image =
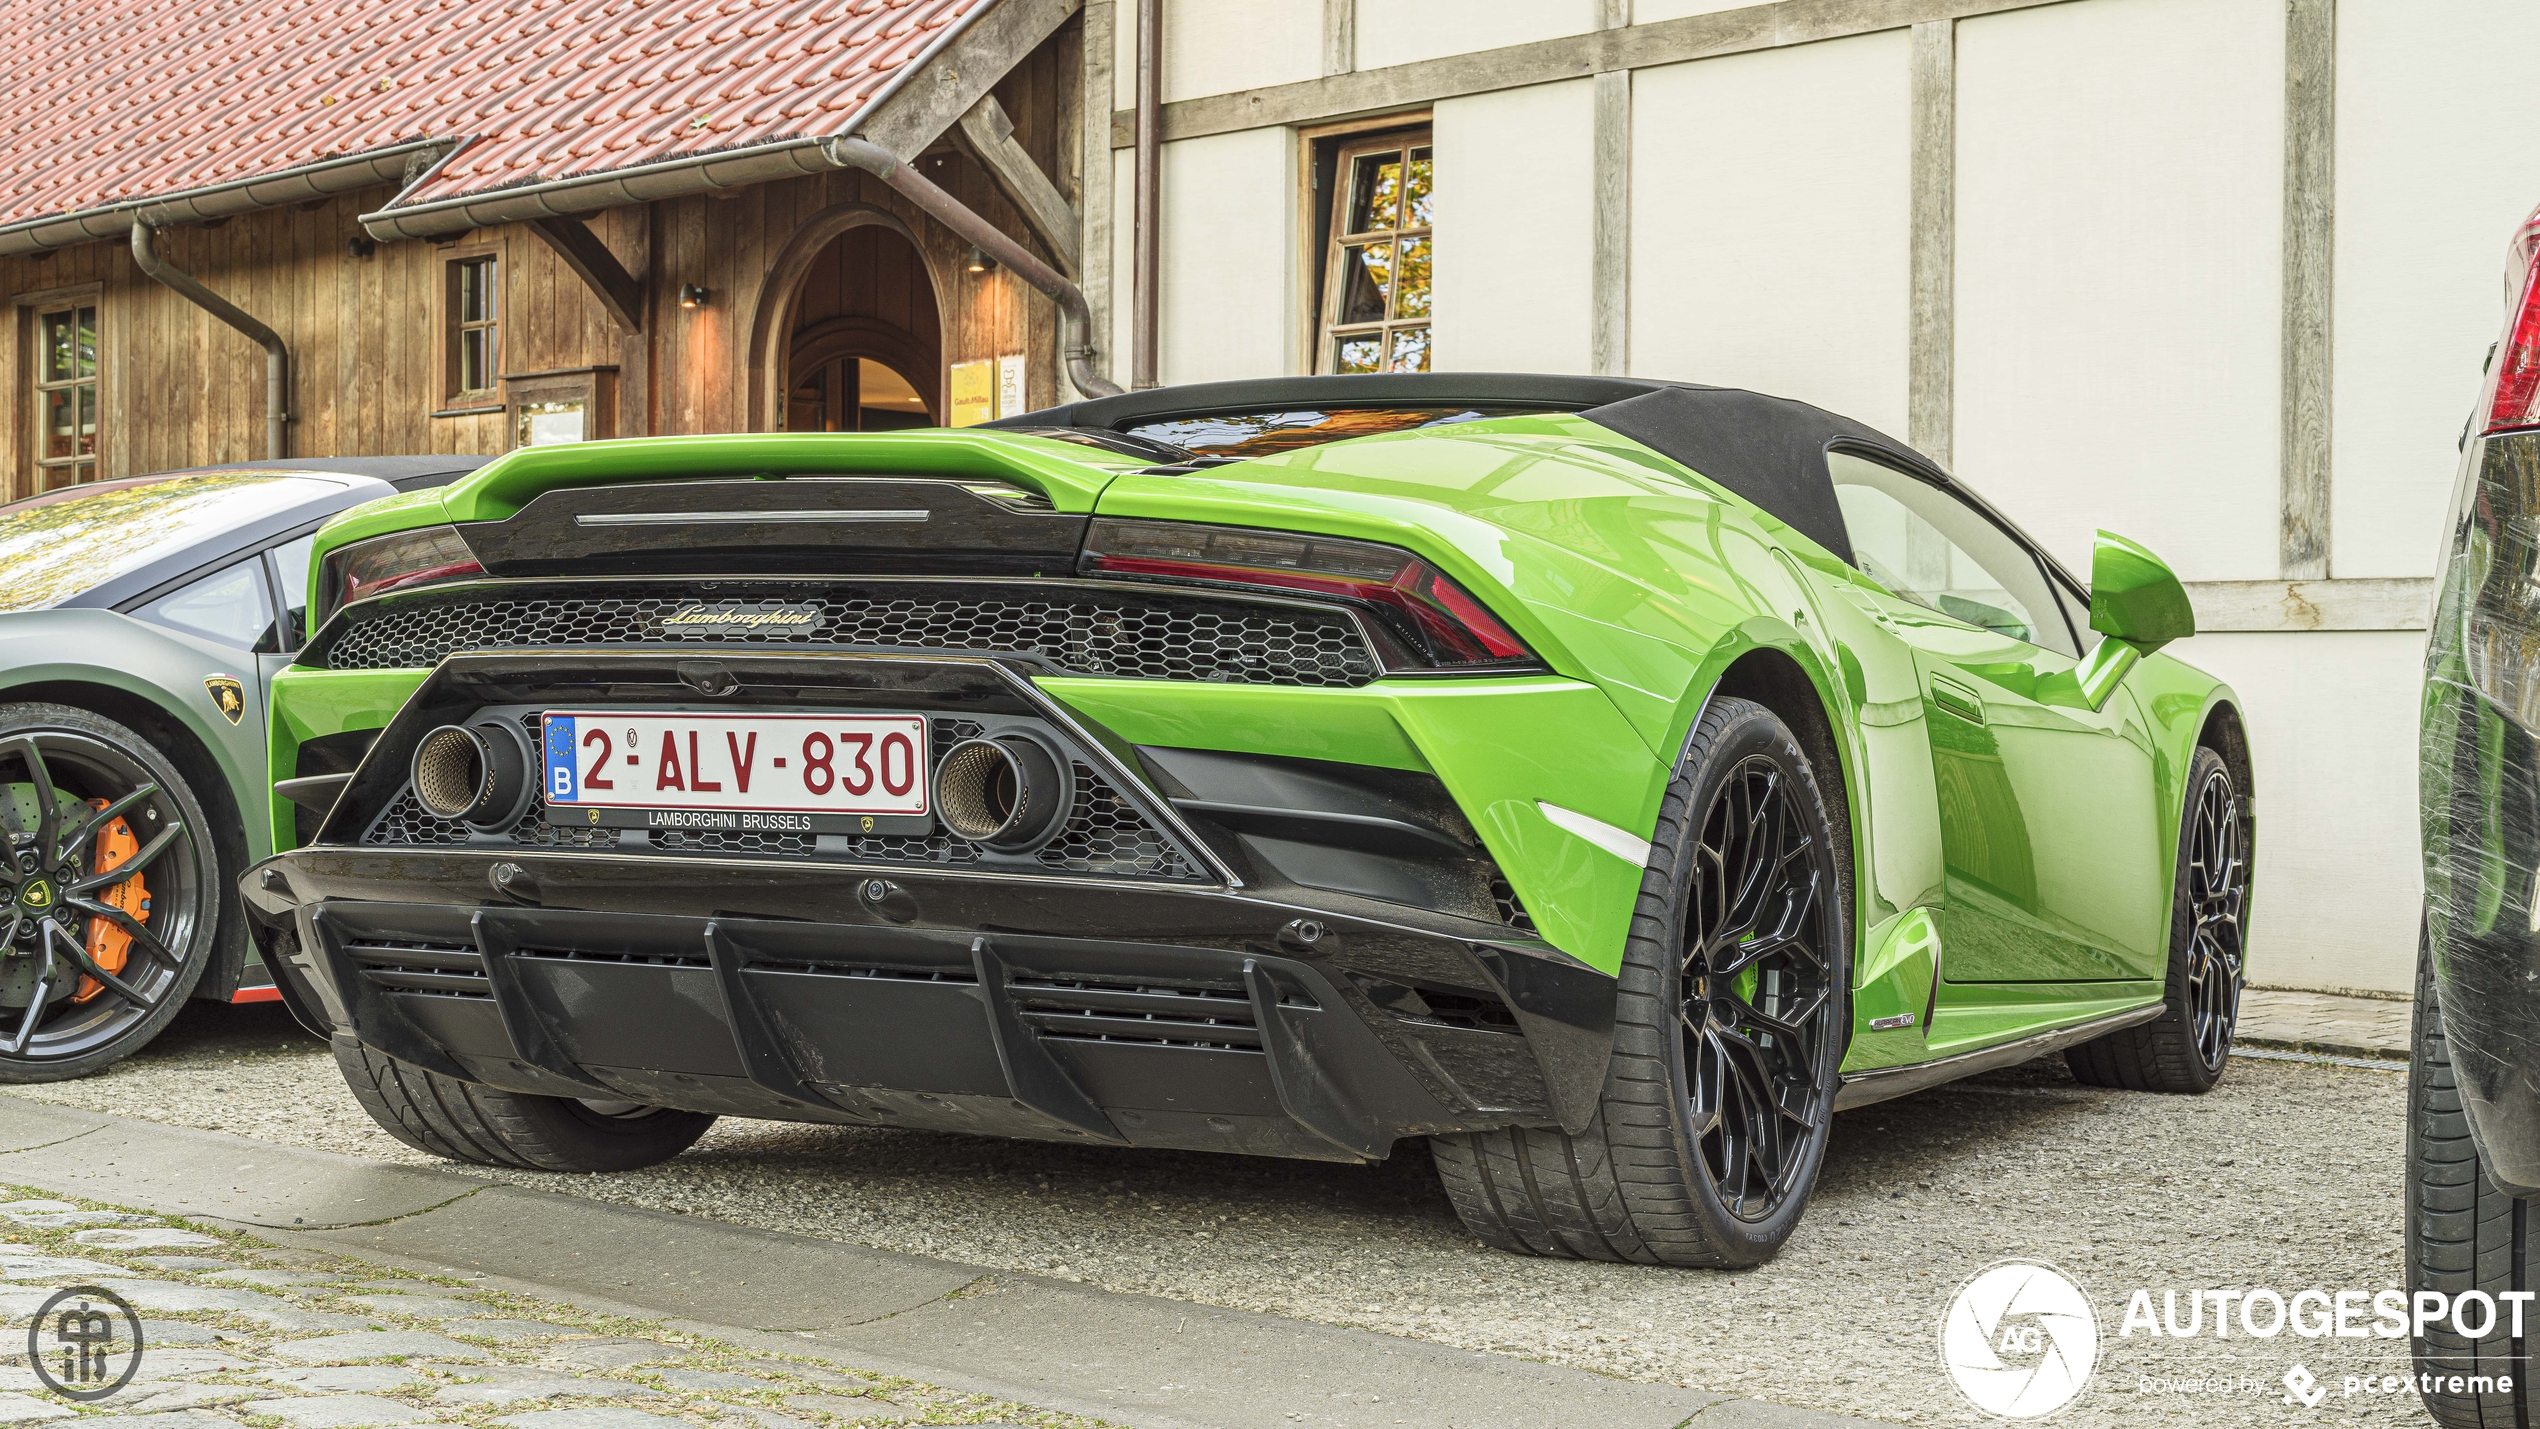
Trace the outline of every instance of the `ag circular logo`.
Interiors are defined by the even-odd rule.
[[[1985,1268],[1962,1285],[1946,1311],[1940,1330],[1940,1353],[1954,1385],[1972,1406],[1988,1415],[2011,1420],[2039,1419],[2065,1407],[2082,1393],[2095,1366],[2099,1329],[2088,1297],[2056,1268],[2040,1262],[2006,1261]]]
[[[73,1286],[53,1294],[36,1313],[27,1336],[28,1361],[43,1384],[74,1401],[97,1401],[116,1393],[132,1380],[142,1361],[143,1339],[141,1323],[130,1305],[114,1293],[98,1286]],[[100,1302],[120,1312],[121,1324],[107,1310],[91,1302]]]

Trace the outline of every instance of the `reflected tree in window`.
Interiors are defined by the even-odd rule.
[[[1353,141],[1338,150],[1336,172],[1342,190],[1333,206],[1317,370],[1338,373],[1430,370],[1433,156],[1427,130]]]

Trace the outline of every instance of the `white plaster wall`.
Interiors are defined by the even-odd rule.
[[[2147,543],[2188,580],[2273,577],[2278,569],[2282,0],[2089,0],[1969,19],[1958,26],[1954,468],[2078,570],[2086,570],[2094,530],[2103,526]]]
[[[1162,149],[1162,265],[1158,376],[1167,383],[1273,376],[1295,370],[1296,274],[1293,247],[1296,143],[1286,129],[1269,128],[1167,143]],[[1119,269],[1124,308],[1131,289],[1128,266]]]
[[[2171,648],[2179,657],[2228,681],[2241,697],[2252,743],[2258,826],[2249,977],[2260,985],[2411,990],[2422,887],[2416,811],[2417,704],[2424,637],[2421,631],[2203,635]]]
[[[1810,401],[1904,438],[1909,306],[1908,37],[1896,31],[1644,70],[1634,75],[1630,371],[1639,375],[1746,387]]]
[[[1163,95],[1167,102],[1316,78],[1321,74],[1323,10],[1318,0],[1165,0],[1163,11],[1164,48]],[[1136,90],[1136,8],[1125,1],[1114,8],[1115,101],[1122,110],[1134,106]]]
[[[1471,53],[1592,30],[1597,26],[1598,0],[1356,0],[1356,62],[1359,70],[1369,70],[1447,55]],[[1321,13],[1316,0],[1289,0],[1299,8]]]
[[[2540,198],[2540,87],[2532,84],[2532,57],[2540,54],[2540,7],[2525,0],[2448,0],[2434,24],[2421,0],[2342,0],[2338,12],[2332,533],[2331,574],[2342,577],[2432,574],[2457,456],[2455,444],[2479,390],[2483,357],[2502,329],[2504,245]]]
[[[1577,80],[1442,102],[1434,108],[1436,168],[1433,363],[1438,370],[1586,372],[1589,354],[1592,81]]]

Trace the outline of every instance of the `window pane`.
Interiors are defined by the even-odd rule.
[[[1386,370],[1398,372],[1426,372],[1430,370],[1430,344],[1429,331],[1426,327],[1396,330],[1392,335],[1390,357]]]
[[[1432,149],[1423,147],[1412,150],[1405,200],[1405,210],[1401,228],[1430,227],[1433,171]]]
[[[77,454],[77,428],[74,393],[69,389],[56,389],[42,394],[44,413],[42,427],[44,439],[44,456],[49,459],[67,458]]]
[[[1371,373],[1381,370],[1384,347],[1381,333],[1341,338],[1335,343],[1335,358],[1333,371],[1340,373]]]
[[[93,307],[85,307],[77,310],[77,375],[92,378],[97,373],[97,310]]]
[[[1395,228],[1402,187],[1402,158],[1399,151],[1359,156],[1355,161],[1347,232],[1359,233]]]
[[[1858,567],[1897,596],[1976,627],[2076,655],[2036,559],[2019,543],[1974,510],[1936,486],[1850,454],[1835,451],[1827,459]]]
[[[314,532],[273,549],[273,555],[285,613],[285,651],[297,650],[306,638],[305,618],[309,586],[309,568],[315,537]]]
[[[491,280],[493,265],[490,260],[478,260],[460,264],[460,291],[459,314],[461,323],[481,323],[493,319],[493,300]]]
[[[82,383],[72,389],[77,395],[78,451],[83,457],[96,455],[97,417],[97,390],[94,383]]]
[[[1393,280],[1394,246],[1390,241],[1344,248],[1341,296],[1335,322],[1342,324],[1382,321],[1386,317],[1388,294]]]
[[[2064,607],[2070,624],[2084,654],[2094,649],[2101,638],[2101,634],[2091,628],[2089,606],[2087,600],[2072,593],[2060,584],[2053,586],[2055,594]]]
[[[271,648],[273,620],[258,561],[249,559],[196,581],[134,612],[142,619],[241,650]]]
[[[1431,238],[1421,237],[1400,240],[1398,270],[1394,290],[1394,318],[1418,318],[1428,316],[1430,309],[1431,267]]]
[[[76,375],[76,345],[74,315],[68,312],[48,314],[43,316],[44,381],[66,381]]]
[[[494,331],[489,328],[463,330],[460,335],[460,387],[468,391],[484,391],[492,388],[493,350]]]

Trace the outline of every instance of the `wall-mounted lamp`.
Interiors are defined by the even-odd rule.
[[[703,286],[692,284],[683,284],[679,290],[679,305],[684,309],[696,309],[709,305],[710,291]]]
[[[969,249],[966,265],[967,271],[974,274],[983,274],[994,270],[996,266],[995,260],[978,247],[974,246]]]

